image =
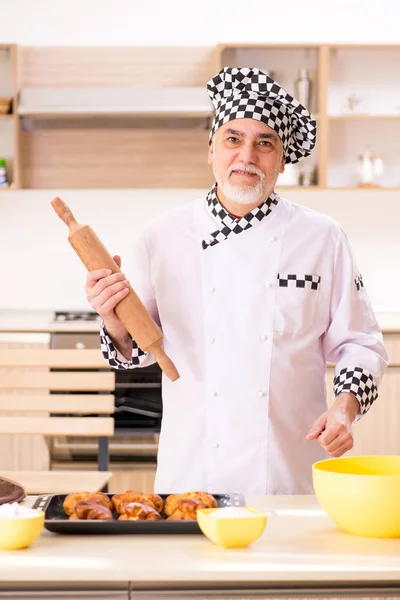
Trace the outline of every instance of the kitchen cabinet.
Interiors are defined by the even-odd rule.
[[[315,174],[316,178],[310,188],[359,189],[400,189],[400,152],[397,142],[400,131],[400,72],[398,68],[400,57],[400,45],[383,45],[267,44],[222,44],[217,47],[217,58],[218,66],[256,67],[268,72],[291,94],[298,96],[295,83],[301,69],[307,69],[311,83],[311,99],[308,107],[317,121],[317,145],[312,155],[298,164],[298,175],[300,181],[305,172]],[[375,184],[358,185],[359,154],[367,150],[382,157],[384,162],[384,172]]]
[[[205,82],[213,75],[215,68],[215,48],[85,48],[21,48],[21,71],[19,112],[21,136],[22,188],[83,188],[209,188],[214,181],[206,160],[209,128],[212,106],[205,91]]]
[[[266,44],[225,44],[204,48],[63,48],[21,47],[18,54],[19,82],[14,84],[13,96],[20,98],[20,104],[8,120],[14,132],[14,151],[13,186],[33,189],[162,188],[209,188],[214,180],[206,159],[212,108],[205,95],[205,83],[223,66],[254,66],[267,71],[292,94],[298,95],[295,85],[300,69],[307,69],[311,82],[310,109],[317,122],[317,144],[312,156],[291,167],[296,186],[306,182],[309,189],[400,189],[400,150],[396,141],[400,133],[400,98],[399,45]],[[359,184],[359,155],[367,150],[383,159],[384,170],[374,183]],[[277,189],[285,187],[284,174],[277,184]],[[12,46],[14,66],[17,60],[16,48]]]
[[[41,435],[4,435],[0,435],[0,471],[12,471],[16,470],[24,471],[35,470],[40,471],[49,469],[50,461],[50,457],[49,448],[45,436]],[[44,349],[49,347],[50,337],[48,333],[16,333],[12,334],[0,333],[0,348],[4,350],[7,349],[19,349],[23,348],[32,349],[33,352],[38,349]],[[9,396],[26,394],[32,397],[34,403],[34,395],[43,395],[43,391],[37,391],[33,390],[24,392],[0,391],[0,394]],[[2,372],[16,372],[27,371],[26,367],[0,367],[0,377]],[[17,413],[21,416],[30,416],[37,413],[31,413]],[[47,416],[49,413],[39,413],[43,416]],[[40,371],[47,370],[46,368],[40,368]],[[10,406],[10,414],[12,411],[12,406]]]

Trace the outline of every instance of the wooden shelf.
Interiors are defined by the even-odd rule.
[[[379,119],[392,120],[400,120],[400,114],[386,115],[381,115],[377,114],[373,115],[367,114],[348,114],[344,115],[328,115],[328,119],[331,120],[375,120]]]
[[[359,191],[366,192],[375,191],[373,192],[380,191],[400,191],[400,187],[378,186],[364,187],[360,186],[344,187],[335,186],[331,186],[324,189],[330,190],[347,191]]]
[[[125,86],[123,87],[67,87],[59,88],[55,87],[37,88],[22,87],[20,94],[20,103],[18,107],[18,113],[20,117],[40,118],[53,118],[116,117],[121,118],[144,116],[155,118],[204,118],[211,117],[213,108],[205,87],[165,87]]]
[[[207,48],[21,48],[18,59],[21,81],[15,85],[14,104],[19,114],[2,117],[12,122],[15,130],[13,172],[14,188],[47,189],[58,187],[74,188],[173,187],[208,187],[213,178],[206,160],[209,127],[213,111],[205,90],[205,83],[223,66],[252,66],[275,73],[276,80],[295,96],[295,82],[300,67],[310,69],[312,84],[311,113],[318,126],[317,145],[308,164],[318,168],[318,186],[277,186],[277,192],[322,190],[349,191],[392,191],[400,188],[387,186],[368,188],[345,185],[357,182],[353,170],[357,154],[370,141],[376,152],[389,154],[388,167],[381,181],[397,187],[398,179],[392,167],[399,162],[394,141],[389,149],[380,145],[397,126],[400,114],[368,114],[378,110],[389,113],[398,111],[396,96],[400,80],[395,69],[400,57],[400,45],[334,44],[229,43]],[[370,68],[383,86],[382,97],[377,99],[368,83],[371,79]],[[339,114],[352,104],[349,98],[353,94],[360,97],[356,109],[367,114]],[[377,61],[371,65],[367,58],[376,50]],[[154,160],[161,166],[154,176]]]
[[[285,191],[294,191],[317,190],[326,189],[321,186],[317,185],[303,186],[285,186],[283,185],[281,186],[277,184],[274,188],[279,192],[280,190]]]

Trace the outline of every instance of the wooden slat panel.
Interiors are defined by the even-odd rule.
[[[13,469],[32,470],[48,470],[50,465],[50,454],[45,436],[35,435],[0,435],[0,471]],[[34,334],[26,338],[17,334],[10,336],[7,341],[0,341],[0,351],[7,353],[16,350],[26,352],[32,355],[36,352],[43,349],[47,349],[49,341],[48,336]],[[47,392],[29,391],[17,394],[13,390],[5,392],[0,390],[0,399],[4,396],[11,397],[15,395],[28,395],[32,403],[35,395],[43,396]],[[25,367],[5,367],[0,365],[0,383],[6,371],[17,373],[26,370]],[[46,372],[46,367],[39,367]],[[45,413],[40,416],[47,416]]]
[[[21,133],[21,141],[24,187],[45,189],[76,188],[84,189],[113,188],[210,188],[213,182],[212,170],[207,164],[208,130],[200,129],[183,130],[163,129],[96,129],[90,130],[72,129],[70,130],[39,130]]]
[[[17,373],[4,373],[0,379],[0,390],[40,390],[63,391],[113,391],[115,387],[115,374],[110,372],[65,372],[51,372],[43,373],[29,372]]]
[[[12,367],[47,366],[51,368],[97,368],[108,369],[107,365],[101,353],[100,349],[84,349],[80,350],[72,349],[68,350],[48,349],[41,349],[33,351],[28,349],[14,349],[0,350],[0,367]]]
[[[100,491],[109,481],[112,474],[108,471],[76,471],[1,471],[2,476],[16,481],[22,485],[28,494],[63,494],[84,491]]]
[[[21,47],[20,52],[20,77],[21,87],[74,86],[204,86],[215,73],[215,47],[49,47]]]
[[[38,412],[65,413],[86,413],[109,414],[114,413],[114,395],[91,394],[67,394],[40,395],[27,395],[0,395],[0,412],[8,411],[17,412],[21,411]]]
[[[39,434],[44,435],[95,436],[112,436],[114,432],[114,421],[112,418],[96,417],[17,417],[13,416],[9,417],[0,416],[0,434]]]

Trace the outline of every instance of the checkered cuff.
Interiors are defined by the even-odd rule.
[[[104,326],[104,322],[101,323],[100,334],[101,350],[104,358],[110,366],[120,370],[132,368],[141,364],[141,357],[147,356],[147,353],[142,351],[137,345],[135,341],[132,338],[132,357],[131,361],[122,360],[118,357],[122,357],[122,356],[115,347]]]
[[[336,397],[343,392],[348,392],[353,394],[359,402],[360,406],[360,413],[363,414],[367,412],[377,398],[378,396],[377,387],[374,382],[372,375],[367,371],[358,366],[352,369],[343,368],[334,379],[334,392]]]

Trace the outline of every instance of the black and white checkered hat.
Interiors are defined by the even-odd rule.
[[[207,90],[216,111],[210,134],[210,141],[218,128],[231,120],[243,118],[252,118],[263,122],[277,132],[283,144],[286,163],[295,163],[309,155],[315,146],[316,136],[316,123],[307,109],[303,106],[284,89],[265,73],[255,68],[239,68],[225,67],[207,83]]]

